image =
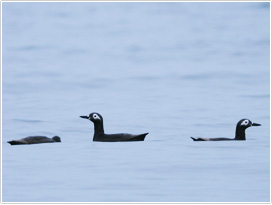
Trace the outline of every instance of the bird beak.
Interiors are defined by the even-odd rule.
[[[252,126],[261,126],[261,124],[256,123],[252,123]]]
[[[87,116],[79,116],[82,118],[89,119],[89,117]]]

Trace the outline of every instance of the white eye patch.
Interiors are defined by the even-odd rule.
[[[97,114],[93,114],[93,119],[97,120],[101,120],[99,116]]]
[[[241,126],[247,126],[249,124],[249,120],[244,120],[241,124]]]

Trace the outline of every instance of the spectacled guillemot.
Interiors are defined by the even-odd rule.
[[[28,137],[17,140],[8,141],[9,144],[13,145],[30,144],[46,143],[61,142],[61,138],[58,136],[54,136],[53,138],[49,138],[44,136],[31,136],[29,137]]]
[[[245,134],[245,130],[249,127],[254,126],[261,126],[261,124],[251,122],[250,120],[246,119],[242,119],[237,123],[236,130],[236,134],[234,139],[230,138],[196,138],[190,137],[195,141],[218,141],[235,140],[246,140]]]
[[[82,118],[88,119],[94,123],[94,132],[93,141],[110,142],[129,141],[144,141],[145,137],[148,133],[137,135],[123,133],[113,134],[105,134],[104,131],[103,124],[103,120],[102,116],[98,113],[94,113],[96,112],[89,114],[89,116],[79,116]]]

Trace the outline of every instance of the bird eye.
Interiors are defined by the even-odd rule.
[[[93,118],[96,119],[100,120],[100,118],[97,114],[93,114]]]
[[[241,124],[241,126],[246,125],[244,126],[248,125],[249,121],[248,120],[244,120]]]

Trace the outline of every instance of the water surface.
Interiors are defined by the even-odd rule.
[[[2,161],[2,202],[266,202],[270,201],[270,100],[269,3],[78,3],[35,3],[3,2],[3,52]],[[92,142],[93,123],[78,117],[97,111],[104,117],[104,128],[107,133],[127,132],[137,134],[149,132],[144,142],[108,143]],[[236,123],[244,117],[263,125],[247,129],[247,141],[207,142],[193,142],[189,137],[234,137]],[[62,143],[32,145],[10,146],[7,141],[33,135],[60,136]]]

